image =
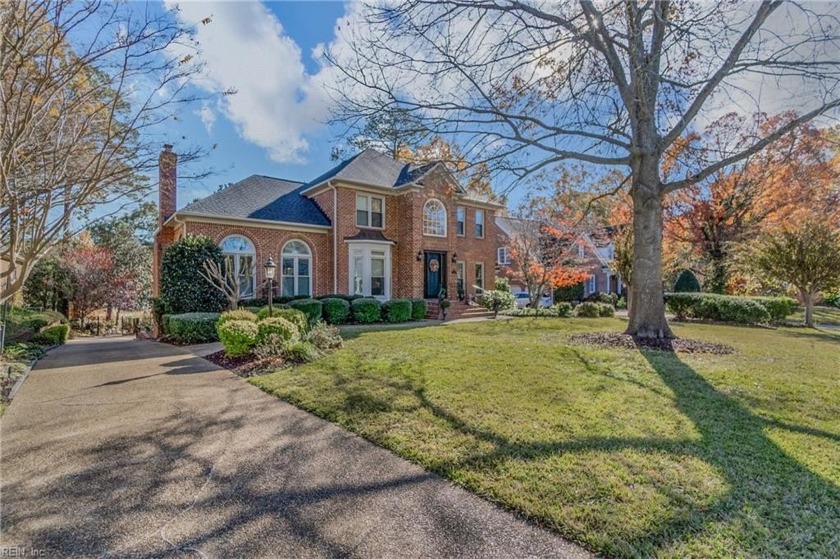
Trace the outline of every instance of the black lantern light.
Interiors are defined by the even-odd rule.
[[[276,266],[271,257],[270,256],[266,262],[265,261],[264,268],[265,278],[268,280],[269,284],[268,303],[269,309],[269,316],[273,316],[273,282],[275,275],[276,270]]]
[[[423,260],[423,255],[422,251],[418,251],[416,258],[417,261],[420,262]]]

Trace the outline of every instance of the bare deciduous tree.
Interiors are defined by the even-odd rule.
[[[633,203],[633,279],[629,295],[630,315],[627,333],[648,337],[673,337],[664,315],[662,288],[662,205],[665,194],[709,180],[715,173],[757,153],[791,131],[840,107],[840,44],[836,3],[799,4],[768,1],[751,3],[668,1],[634,1],[542,3],[516,1],[413,0],[396,5],[378,3],[356,10],[356,24],[342,26],[342,42],[327,56],[341,78],[335,89],[339,107],[334,119],[346,122],[391,111],[414,115],[433,133],[456,137],[473,163],[487,163],[500,172],[521,177],[571,161],[626,169]],[[730,110],[751,114],[763,110],[775,113],[781,108],[798,110],[798,116],[765,136],[746,129],[740,132],[751,140],[719,151],[718,158],[700,165],[678,164],[666,179],[662,174],[664,157],[675,143],[690,133],[703,134],[705,123]]]
[[[194,55],[174,55],[193,45],[190,30],[180,26],[170,12],[138,9],[124,2],[74,2],[70,0],[11,0],[0,3],[0,202],[0,257],[5,263],[0,274],[0,303],[18,292],[38,260],[69,235],[91,225],[91,211],[96,208],[99,219],[139,200],[148,191],[163,137],[162,124],[177,118],[177,111],[196,99],[189,92],[189,80],[202,70]],[[181,162],[193,161],[203,150],[179,147]]]
[[[213,287],[221,292],[228,299],[229,310],[237,310],[240,299],[240,287],[238,279],[233,268],[233,261],[229,258],[225,258],[221,264],[211,259],[206,260],[203,264],[203,271],[199,272],[204,279]],[[253,276],[253,268],[251,273]]]

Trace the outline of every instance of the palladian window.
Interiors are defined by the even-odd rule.
[[[312,258],[310,249],[303,241],[293,240],[285,244],[281,252],[281,296],[288,297],[303,295],[309,296],[312,292]]]
[[[447,233],[446,229],[447,223],[445,206],[440,201],[432,199],[426,202],[423,212],[423,235],[445,237]]]
[[[226,273],[234,275],[237,279],[240,297],[244,298],[253,297],[255,293],[255,251],[253,243],[245,237],[240,235],[232,235],[225,238],[220,244],[224,259]]]

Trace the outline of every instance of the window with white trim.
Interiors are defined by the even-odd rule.
[[[362,194],[356,194],[356,225],[359,227],[384,228],[384,198]]]
[[[484,263],[475,263],[475,284],[478,289],[479,287],[479,293],[482,293],[484,288]]]
[[[589,288],[588,290],[589,294],[593,293],[595,292],[597,287],[596,281],[596,277],[594,274],[589,276]]]
[[[446,228],[447,223],[445,206],[439,200],[431,199],[425,203],[423,211],[423,234],[429,236],[445,237],[447,233]]]
[[[349,289],[352,294],[383,299],[390,299],[391,267],[391,246],[378,243],[351,243],[350,248],[350,281]]]
[[[578,246],[578,258],[584,258],[585,256],[585,249],[582,243],[579,243]]]
[[[506,265],[510,265],[510,256],[507,247],[501,247],[497,249],[497,260],[499,264]]]
[[[484,210],[476,209],[475,212],[475,236],[478,238],[484,238]]]
[[[239,287],[239,296],[243,298],[255,296],[255,249],[253,243],[243,235],[231,235],[222,240],[220,246],[223,256],[226,274],[233,274]]]
[[[465,236],[465,207],[461,206],[456,206],[456,232],[458,236]]]
[[[288,297],[303,295],[309,296],[312,292],[312,258],[310,248],[301,240],[291,240],[284,245],[281,252],[281,296]]]

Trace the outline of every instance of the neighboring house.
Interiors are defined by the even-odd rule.
[[[623,294],[627,287],[611,269],[612,260],[614,256],[613,228],[606,227],[591,232],[582,234],[576,241],[578,246],[576,256],[579,263],[588,273],[588,278],[584,283],[584,296],[599,292],[605,292]],[[496,262],[496,271],[499,275],[507,268],[509,277],[515,278],[517,274],[513,264],[510,259],[510,238],[527,226],[527,222],[517,218],[500,215],[496,219],[498,242]],[[512,278],[510,284],[513,292],[525,291],[526,287],[523,282]]]
[[[219,244],[239,278],[242,298],[263,296],[263,265],[270,256],[276,263],[276,296],[358,294],[386,300],[393,298],[437,298],[442,288],[454,299],[459,279],[471,294],[475,285],[484,288],[492,286],[496,249],[495,214],[503,208],[498,204],[470,197],[441,162],[418,166],[402,163],[373,150],[364,151],[307,183],[254,175],[176,211],[176,177],[177,157],[168,144],[160,155],[160,227],[155,236],[154,293],[158,293],[160,262],[166,246],[188,234],[204,234]]]

